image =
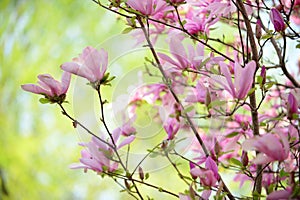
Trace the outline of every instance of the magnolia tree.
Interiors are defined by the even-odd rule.
[[[127,27],[122,33],[131,38],[133,34],[137,41],[136,45],[148,50],[150,55],[143,62],[148,76],[156,76],[158,81],[135,89],[123,111],[126,115],[126,119],[122,125],[112,130],[107,121],[105,107],[110,104],[103,93],[103,88],[114,84],[113,79],[118,77],[110,76],[107,50],[89,46],[83,49],[82,53],[71,61],[62,64],[61,68],[64,72],[60,82],[48,74],[38,75],[38,85],[32,84],[21,85],[24,90],[44,96],[39,102],[57,104],[63,113],[73,124],[74,128],[81,128],[91,137],[89,142],[79,144],[84,147],[81,153],[80,164],[73,164],[70,168],[90,170],[103,177],[110,177],[135,199],[152,199],[142,188],[147,187],[181,200],[214,198],[219,199],[263,198],[272,199],[300,199],[299,177],[300,93],[299,70],[295,61],[296,51],[300,46],[299,26],[300,22],[300,0],[261,1],[247,0],[112,0],[105,1],[92,0],[99,8],[115,13]],[[89,86],[85,89],[94,90],[98,97],[101,133],[95,132],[70,114],[65,108],[66,96],[72,74],[86,79]],[[137,111],[144,104],[151,105],[156,114],[153,118],[162,129],[163,139],[151,148],[144,149],[145,153],[142,157],[130,159],[131,149],[136,146],[143,147],[142,141],[137,139],[140,133],[135,126]],[[180,191],[150,182],[151,171],[143,169],[144,163],[154,157],[167,161],[174,170],[173,176],[178,178],[178,184],[182,184]],[[232,182],[239,184],[242,191],[250,185],[251,189],[247,194],[232,192]],[[168,51],[159,50],[158,44],[165,43],[169,46]],[[181,152],[183,146],[184,140],[190,140],[190,147]],[[228,173],[233,174],[232,178],[224,178]],[[227,29],[231,31],[223,34],[219,32]],[[159,177],[166,180],[170,177]]]

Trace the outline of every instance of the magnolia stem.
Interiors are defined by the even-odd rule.
[[[72,121],[75,125],[79,125],[82,128],[89,134],[96,138],[100,141],[112,148],[115,148],[112,145],[96,135],[87,128],[81,123],[69,115],[65,109],[62,105],[63,104],[58,104],[62,110],[62,114],[66,116],[70,119],[72,120]]]
[[[238,9],[241,13],[244,19],[244,23],[245,23],[248,36],[249,39],[252,52],[252,58],[256,63],[256,71],[258,70],[259,66],[259,60],[258,53],[255,41],[254,34],[252,29],[250,20],[249,19],[245,8],[242,0],[237,0],[237,7]],[[259,125],[257,108],[256,101],[256,95],[254,91],[250,96],[251,113],[252,117],[253,129],[253,134],[255,135],[259,135]],[[262,173],[258,173],[261,171],[262,167],[261,165],[257,165],[256,171],[257,175],[253,189],[259,194],[261,194],[262,186]],[[256,87],[255,86],[255,75],[254,73],[252,88]],[[260,197],[257,198],[260,199]]]

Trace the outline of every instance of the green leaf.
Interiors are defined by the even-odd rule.
[[[186,113],[190,112],[194,110],[194,106],[192,105],[184,109],[185,114]]]
[[[295,48],[300,49],[300,43],[295,46],[297,47]]]
[[[146,173],[145,175],[145,179],[146,181],[149,177],[150,176],[149,173]]]
[[[209,104],[209,107],[212,107],[221,106],[227,103],[227,101],[217,100],[214,101]]]
[[[285,177],[289,176],[289,173],[284,171],[282,168],[279,173],[280,178],[281,177]]]
[[[252,88],[251,88],[248,93],[248,95],[251,95],[254,91],[255,93],[256,87]]]
[[[125,28],[122,32],[122,34],[126,34],[132,31],[133,30],[135,29],[131,27],[129,27]]]
[[[40,103],[45,104],[50,103],[50,100],[46,98],[40,98],[39,101]]]
[[[233,132],[231,133],[227,135],[226,134],[226,138],[231,138],[236,136],[240,133],[238,132]]]
[[[271,88],[274,84],[274,82],[269,82],[265,84],[265,89],[267,90]]]
[[[231,158],[230,160],[230,164],[231,163],[234,165],[238,166],[243,167],[243,164],[238,160],[234,158]]]
[[[257,82],[261,85],[263,81],[263,77],[261,76],[257,76]]]
[[[273,35],[269,33],[264,34],[261,38],[262,39],[268,39],[272,37]]]

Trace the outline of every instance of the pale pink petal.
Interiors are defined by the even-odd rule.
[[[122,131],[121,132],[121,128],[117,127],[119,128],[114,129],[112,133],[112,136],[115,143],[117,142],[120,136]]]
[[[218,180],[219,177],[218,172],[218,167],[214,160],[209,156],[208,156],[206,160],[205,165],[206,169],[209,169],[213,171],[215,176]]]
[[[179,194],[179,199],[182,200],[192,200],[190,196],[180,193]]]
[[[292,195],[292,191],[291,188],[288,187],[286,190],[273,191],[272,193],[267,196],[267,200],[276,200],[283,199],[281,200],[286,199],[290,199],[288,198]]]
[[[119,149],[124,146],[130,144],[135,138],[135,136],[133,135],[131,135],[127,137],[118,145],[118,149]]]
[[[100,52],[100,60],[101,58],[100,66],[100,70],[99,77],[98,77],[100,81],[102,79],[107,69],[108,63],[108,54],[104,49],[100,49],[99,54]]]
[[[180,67],[179,63],[175,62],[173,59],[166,55],[161,53],[157,53],[160,58],[161,59],[173,65],[178,67],[180,70],[181,65]]]
[[[68,168],[72,169],[76,169],[85,168],[83,169],[89,168],[89,169],[91,168],[87,166],[82,164],[83,163],[74,163],[68,166],[70,167]]]
[[[270,163],[268,162],[274,161],[274,160],[262,153],[261,153],[257,154],[257,155],[255,159],[254,158],[252,162],[256,164],[261,164],[259,165]]]
[[[280,153],[280,149],[282,149],[282,145],[278,138],[275,135],[271,134],[266,134],[261,137],[260,137],[255,145],[258,151],[265,153],[265,154],[274,158],[277,158]]]
[[[257,150],[256,145],[255,147],[256,141],[256,139],[254,138],[249,139],[245,140],[242,144],[242,149],[245,151]]]
[[[67,62],[61,65],[61,67],[62,71],[63,70],[71,73],[82,77],[87,79],[92,82],[95,82],[97,80],[92,71],[88,68],[84,66],[80,66],[78,63],[72,62]]]
[[[196,168],[192,168],[190,171],[190,174],[195,177],[199,177],[203,174],[203,170],[200,169],[200,168],[194,167]]]
[[[204,190],[202,193],[201,197],[205,200],[208,200],[211,194],[211,190]]]
[[[180,69],[183,69],[188,67],[188,61],[186,60],[187,56],[185,49],[180,40],[179,40],[175,38],[171,38],[170,43],[170,50],[172,55],[179,61],[180,65]]]
[[[256,70],[256,65],[255,61],[250,61],[243,69],[238,62],[235,62],[235,80],[234,84],[236,89],[237,94],[236,94],[238,99],[242,99],[246,96],[250,89],[252,85],[253,79],[254,74]]]
[[[60,95],[61,89],[61,84],[50,75],[48,74],[41,74],[43,75],[38,75],[38,79],[50,88],[51,92],[56,95]]]
[[[68,90],[71,78],[71,73],[67,72],[63,72],[62,79],[61,77],[62,92],[61,90],[60,94],[65,94]]]
[[[228,89],[226,90],[234,97],[236,97],[235,90],[232,80],[231,74],[229,70],[228,65],[222,62],[220,62],[220,66],[222,74],[224,75],[227,81],[228,86],[225,87],[224,85],[224,89]]]
[[[52,96],[52,95],[51,91],[48,91],[44,89],[37,85],[31,84],[24,84],[26,85],[21,85],[21,87],[23,90],[37,94],[45,94],[51,96]]]

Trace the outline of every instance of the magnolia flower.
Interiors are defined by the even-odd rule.
[[[203,169],[196,167],[192,169],[191,168],[190,172],[193,177],[199,177],[200,179],[201,184],[205,186],[212,187],[210,186],[215,186],[217,182],[217,178],[215,176],[214,172],[212,170],[208,169]]]
[[[195,50],[192,45],[188,45],[188,55],[182,43],[178,38],[172,37],[170,40],[169,44],[170,48],[170,52],[171,54],[174,58],[169,57],[168,55],[162,53],[158,53],[158,56],[163,60],[169,63],[177,68],[177,69],[182,70],[189,68],[197,69],[197,67],[199,67],[202,62],[204,58],[204,46],[200,44],[197,45]]]
[[[205,166],[207,170],[208,169],[212,171],[213,171],[214,175],[216,179],[219,179],[218,169],[217,165],[213,159],[209,156],[208,156],[205,162]]]
[[[223,86],[225,90],[226,90],[235,98],[241,99],[245,98],[249,91],[252,85],[253,79],[254,74],[256,70],[256,66],[255,61],[252,61],[246,64],[246,65],[243,69],[240,64],[236,61],[234,67],[234,84],[232,81],[231,74],[229,70],[228,65],[222,62],[220,62],[221,71],[224,76],[225,77],[218,76],[214,76],[212,77],[215,81]]]
[[[180,125],[178,121],[174,118],[168,118],[165,123],[164,126],[163,126],[168,135],[168,140],[170,140],[174,139],[174,138],[180,127]]]
[[[83,168],[86,172],[88,168],[94,171],[99,172],[107,171],[111,172],[115,171],[118,167],[118,163],[110,161],[110,157],[112,156],[112,152],[105,148],[103,148],[103,145],[99,145],[98,139],[94,137],[93,137],[91,141],[89,143],[83,144],[85,143],[79,145],[86,147],[86,148],[81,151],[81,155],[80,162],[79,164],[73,164],[69,167],[72,169],[76,169]]]
[[[268,133],[258,137],[254,137],[245,141],[242,145],[242,148],[246,151],[253,150],[258,151],[260,152],[254,160],[253,162],[256,164],[263,164],[274,161],[283,161],[288,158],[289,152],[289,143],[286,135],[280,134],[274,134]]]
[[[298,104],[297,100],[293,94],[291,92],[288,96],[288,102],[287,106],[288,116],[289,119],[293,119],[293,115],[298,113]]]
[[[167,6],[166,2],[162,0],[128,0],[126,3],[132,8],[138,11],[144,15],[148,16],[152,16],[160,12],[162,12],[166,10]]]
[[[63,70],[88,79],[91,83],[94,83],[102,80],[106,71],[108,63],[108,56],[107,52],[103,49],[99,51],[96,49],[92,47],[88,46],[83,51],[77,58],[74,58],[72,62],[67,62],[61,65],[61,67]]]
[[[111,172],[115,171],[118,167],[118,163],[113,161],[112,160],[114,154],[114,150],[107,144],[104,143],[97,138],[93,136],[91,141],[87,143],[82,143],[79,145],[86,147],[86,148],[81,151],[81,154],[80,163],[71,165],[70,168],[75,169],[82,168],[86,171],[88,169],[98,172],[108,171]],[[116,128],[112,133],[112,137],[114,141],[114,143],[111,139],[107,140],[110,145],[113,146],[116,144],[116,148],[117,150],[121,148],[126,145],[130,144],[135,138],[135,136],[131,135],[125,138],[123,141],[119,142],[118,141],[122,132],[120,128]]]
[[[270,15],[270,19],[272,23],[273,24],[275,29],[277,32],[284,31],[285,27],[286,28],[284,20],[282,16],[279,11],[275,8],[271,8]]]
[[[55,101],[56,97],[58,97],[63,96],[63,100],[64,99],[70,84],[71,74],[67,72],[64,72],[61,79],[61,82],[58,81],[54,79],[51,75],[47,74],[42,74],[38,76],[39,82],[38,80],[38,85],[32,84],[26,84],[20,86],[23,90],[37,94],[45,95],[48,99]]]

